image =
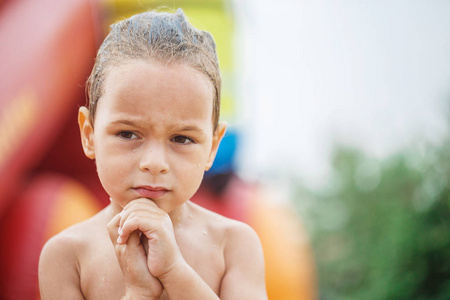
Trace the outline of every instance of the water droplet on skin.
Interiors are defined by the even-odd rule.
[[[193,215],[191,214],[189,214],[189,218],[192,219],[193,217]]]
[[[207,232],[205,231],[202,232],[203,235],[207,235]]]
[[[129,267],[126,268],[127,272],[129,272]]]
[[[103,282],[106,282],[106,278],[104,276],[102,279]]]
[[[216,244],[212,244],[213,247],[216,248],[217,248],[217,245]]]

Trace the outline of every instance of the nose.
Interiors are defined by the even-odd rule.
[[[143,153],[142,153],[139,166],[141,171],[149,172],[153,175],[164,174],[169,171],[169,165],[167,159],[167,151],[163,143],[157,141],[149,142],[143,147]]]

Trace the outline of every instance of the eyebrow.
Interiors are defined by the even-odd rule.
[[[201,133],[204,133],[204,131],[198,127],[197,126],[193,126],[187,125],[189,126],[185,126],[179,129],[179,131],[193,131]]]
[[[139,127],[141,128],[145,128],[146,127],[144,122],[138,120],[134,121],[133,120],[119,119],[121,120],[117,120],[110,122],[110,126],[121,124]],[[205,134],[204,130],[196,126],[192,125],[187,125],[179,128],[175,128],[175,131],[186,132],[191,132],[189,131],[197,132],[203,134]]]
[[[134,126],[143,127],[143,122],[138,121],[124,120],[119,119],[121,120],[116,120],[109,123],[109,125],[113,125],[120,124],[130,125]]]

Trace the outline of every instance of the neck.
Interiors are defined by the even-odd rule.
[[[168,214],[171,219],[172,223],[174,227],[179,226],[183,223],[183,222],[190,214],[192,203],[189,199],[188,201],[177,207],[170,212]]]

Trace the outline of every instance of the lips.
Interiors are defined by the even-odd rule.
[[[169,190],[163,187],[142,186],[141,186],[139,186],[134,188],[134,189],[140,196],[145,198],[156,199],[160,198],[170,191]]]

